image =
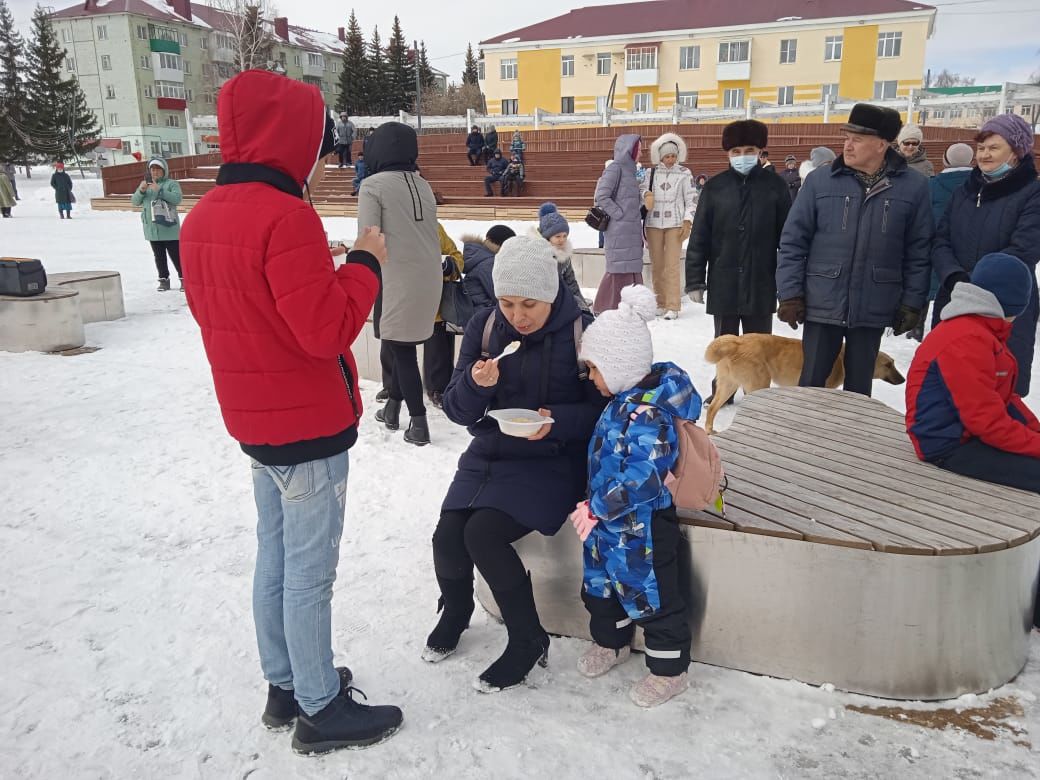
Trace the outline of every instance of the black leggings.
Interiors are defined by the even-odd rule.
[[[179,240],[169,240],[165,241],[149,241],[153,252],[155,265],[160,279],[169,279],[169,269],[167,261],[167,252],[175,268],[179,277],[182,277],[179,253]]]
[[[417,358],[416,345],[382,340],[381,351],[385,348],[388,352],[390,370],[388,391],[390,399],[406,402],[410,417],[425,416],[426,410],[423,399],[423,387]]]
[[[444,510],[433,535],[433,552],[435,572],[439,578],[453,580],[472,579],[474,564],[494,592],[510,591],[522,586],[527,577],[526,570],[512,543],[531,533],[531,529],[520,524],[507,514],[496,509],[481,508],[470,510]]]
[[[454,367],[454,336],[447,330],[444,322],[439,322],[434,325],[433,335],[424,343],[423,362],[423,382],[428,392],[436,392],[443,393],[446,389],[452,375]]]

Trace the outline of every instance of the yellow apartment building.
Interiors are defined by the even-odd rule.
[[[703,109],[744,108],[749,100],[772,106],[821,103],[826,94],[851,100],[896,99],[922,87],[927,42],[934,30],[935,7],[901,0],[773,0],[766,2],[737,2],[733,0],[655,0],[587,7],[480,42],[484,54],[478,67],[489,115],[532,114],[537,108],[550,113],[601,112],[608,103],[611,84],[617,77],[611,107],[623,111],[646,112],[670,110],[674,104]],[[798,121],[814,121],[805,115]]]

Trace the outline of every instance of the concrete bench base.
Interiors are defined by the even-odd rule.
[[[48,291],[41,295],[25,298],[0,295],[0,350],[14,352],[34,351],[55,352],[79,348],[85,344],[84,324],[125,318],[125,311],[120,275],[115,272],[96,272],[57,273],[48,275]]]

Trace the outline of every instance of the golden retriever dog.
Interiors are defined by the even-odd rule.
[[[802,342],[798,339],[766,334],[746,334],[742,336],[724,335],[713,340],[706,349],[705,360],[717,366],[717,379],[713,399],[708,408],[705,426],[706,433],[712,434],[715,416],[728,399],[741,388],[746,395],[774,384],[781,386],[797,386],[803,366]],[[905,378],[896,367],[893,358],[880,351],[875,362],[874,378],[896,385],[904,383]],[[825,383],[826,388],[836,388],[844,382],[843,345],[834,366]]]

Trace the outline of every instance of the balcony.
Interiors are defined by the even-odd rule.
[[[184,80],[184,72],[179,68],[163,67],[161,53],[153,53],[152,58],[152,64],[155,80],[165,82],[174,82],[183,84]]]
[[[657,68],[641,69],[625,70],[624,82],[626,87],[639,87],[656,86],[658,83],[658,74],[659,72]]]
[[[303,60],[302,68],[304,76],[320,79],[324,78],[326,72],[325,69],[324,61],[318,62],[311,61],[309,58]]]
[[[717,64],[716,81],[742,81],[749,80],[751,76],[751,62],[748,60],[741,62],[720,62]]]
[[[181,98],[163,97],[159,97],[157,100],[157,108],[163,110],[185,110],[187,106],[186,100]]]
[[[233,64],[235,61],[235,54],[234,50],[228,47],[224,47],[218,46],[212,50],[212,58],[214,62],[221,62],[229,64]]]

